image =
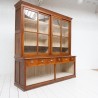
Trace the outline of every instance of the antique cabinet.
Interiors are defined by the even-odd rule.
[[[41,86],[61,81],[62,80],[68,79],[72,78],[76,76],[75,69],[75,56],[71,56],[71,22],[72,18],[65,16],[49,10],[31,4],[23,1],[19,1],[15,6],[15,13],[16,11],[15,18],[15,85],[21,89],[23,90],[27,90]]]

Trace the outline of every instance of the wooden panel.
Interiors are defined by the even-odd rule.
[[[15,82],[17,83],[21,82],[19,80],[20,77],[19,76],[20,72],[19,74],[20,70],[19,66],[20,68],[20,66],[18,61],[15,61]]]
[[[26,80],[25,75],[26,72],[24,71],[26,70],[25,67],[24,62],[20,62],[20,85],[22,85],[22,86],[26,84]]]
[[[62,62],[69,62],[70,60],[70,58],[62,58]]]
[[[47,64],[47,59],[39,59],[38,61],[38,65],[43,65]]]
[[[20,33],[20,24],[21,14],[21,10],[20,9],[16,9],[16,11],[15,15],[16,13],[15,18],[15,33]]]
[[[71,61],[75,61],[75,57],[71,57],[70,59]]]
[[[15,57],[20,57],[21,55],[21,37],[20,33],[16,33],[15,36]]]
[[[36,66],[38,64],[38,60],[34,59],[30,60],[26,60],[25,62],[26,66],[29,66],[27,67],[32,66]]]
[[[62,58],[56,58],[56,63],[62,63]]]
[[[47,64],[55,64],[56,60],[54,59],[47,59]]]

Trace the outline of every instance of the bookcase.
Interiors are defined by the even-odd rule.
[[[76,77],[76,72],[75,67],[76,57],[71,55],[71,22],[72,18],[60,14],[37,6],[23,1],[19,1],[19,2],[15,4],[15,85],[24,91],[27,90],[42,86],[53,83],[72,78]]]

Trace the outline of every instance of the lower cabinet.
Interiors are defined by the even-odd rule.
[[[24,59],[23,61],[19,60],[21,61],[16,61],[15,76],[15,85],[19,87],[23,90],[27,90],[38,87],[44,85],[50,84],[52,83],[59,82],[59,81],[67,79],[72,78],[76,76],[75,71],[75,57],[66,57],[62,58],[61,57],[57,58],[48,58],[44,59],[46,58],[41,59],[43,58],[33,59],[35,60],[31,59]]]
[[[58,64],[56,66],[56,78],[59,78],[67,76],[74,75],[74,62],[66,62],[68,63]]]
[[[52,65],[38,65],[40,66],[35,66],[27,67],[26,70],[26,85],[30,85],[43,82],[51,80],[55,79],[54,78],[54,66]]]

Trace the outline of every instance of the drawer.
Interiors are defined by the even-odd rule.
[[[34,66],[35,64],[35,67],[38,63],[38,60],[34,60],[36,59],[32,60],[26,60],[26,66]]]
[[[55,63],[55,59],[47,59],[47,64],[54,64]]]
[[[62,58],[56,58],[56,63],[58,63],[62,62]]]
[[[38,65],[40,65],[47,64],[47,59],[38,59]]]
[[[70,59],[71,61],[75,61],[75,57],[71,57]]]
[[[61,59],[63,60],[61,61],[65,62],[69,62],[70,60],[70,58],[66,57]]]

